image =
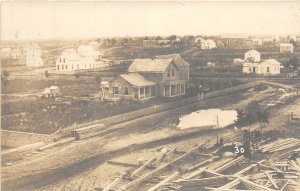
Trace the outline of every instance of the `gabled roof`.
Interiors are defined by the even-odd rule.
[[[52,86],[48,89],[59,89],[59,87],[57,86]]]
[[[154,85],[155,83],[151,81],[146,79],[145,77],[138,73],[131,73],[127,74],[123,74],[119,76],[129,83],[133,85],[138,87]]]
[[[267,64],[268,65],[280,65],[281,63],[274,59],[268,59],[264,61],[259,63],[246,62],[242,65],[245,66],[250,66],[255,67],[255,66]]]
[[[90,45],[81,45],[78,47],[78,51],[94,51],[94,48]]]
[[[253,49],[248,51],[244,54],[252,53],[251,54],[253,53],[255,54],[259,54],[261,53],[256,50]]]
[[[79,60],[80,58],[79,56],[74,49],[67,49],[63,51],[61,55],[61,57],[63,57],[69,60]]]
[[[135,59],[128,69],[128,72],[136,72],[153,73],[163,73],[172,62],[172,59]]]
[[[249,37],[249,35],[247,34],[222,34],[221,37],[223,39],[248,39]]]
[[[267,64],[276,65],[280,65],[281,63],[274,59],[268,59],[264,61],[259,64]]]
[[[291,43],[281,43],[280,46],[291,47],[293,47],[293,44]]]
[[[171,54],[167,55],[158,55],[157,58],[172,58],[173,60],[173,61],[177,67],[185,66],[189,66],[190,64],[183,59],[179,54]]]

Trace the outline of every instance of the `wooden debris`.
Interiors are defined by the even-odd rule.
[[[112,182],[103,189],[102,191],[109,191],[113,188],[121,181],[123,181],[121,180],[125,177],[125,173],[123,174],[118,177]]]
[[[276,184],[271,175],[267,172],[265,172],[265,173],[269,180],[272,184],[274,187],[274,188],[279,189],[278,185]]]
[[[147,162],[142,165],[137,169],[133,172],[131,174],[131,178],[132,178],[142,171],[143,170],[153,162],[157,159],[155,158],[153,158],[147,161]]]
[[[178,172],[176,172],[174,173],[162,181],[155,185],[149,189],[147,190],[149,191],[153,191],[157,190],[163,186],[165,184],[179,177],[180,175],[180,173]]]
[[[128,167],[138,167],[141,165],[135,164],[122,162],[109,160],[107,162],[108,164],[121,166]]]
[[[126,185],[121,188],[118,189],[118,191],[123,190],[131,190],[137,187],[140,183],[149,178],[153,177],[155,174],[160,172],[170,165],[187,157],[196,150],[200,149],[205,144],[202,144],[195,147],[188,152],[172,161],[172,162],[165,164],[160,167],[159,167],[152,171],[143,175]]]
[[[241,156],[237,158],[233,160],[232,160],[216,169],[214,170],[217,172],[221,172],[228,168],[229,168],[238,162],[245,159],[245,157],[243,156]]]

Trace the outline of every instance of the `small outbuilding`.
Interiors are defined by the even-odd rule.
[[[294,47],[292,43],[281,43],[279,49],[280,53],[293,53],[294,51]]]
[[[247,73],[250,74],[250,73],[262,75],[275,75],[280,74],[280,67],[281,63],[274,59],[268,59],[264,61],[259,63],[245,62],[243,65],[243,73]]]
[[[247,61],[252,62],[260,62],[260,52],[259,52],[256,50],[251,50],[247,51],[244,55],[244,59]]]

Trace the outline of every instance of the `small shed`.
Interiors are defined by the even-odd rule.
[[[293,53],[294,51],[294,47],[292,43],[281,43],[279,49],[280,47],[280,53]]]

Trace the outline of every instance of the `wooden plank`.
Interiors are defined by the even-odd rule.
[[[118,177],[112,182],[103,189],[102,191],[109,191],[114,188],[118,183],[119,185],[119,181],[120,183],[123,178],[124,178],[125,174],[126,173],[123,174]]]
[[[207,164],[208,163],[213,161],[218,158],[220,157],[213,156],[213,157],[204,161],[193,166],[188,169],[189,172],[194,170],[202,166]]]
[[[289,161],[290,164],[299,172],[300,172],[300,167],[293,161]]]
[[[223,165],[216,169],[215,168],[215,172],[221,172],[229,168],[234,165],[238,162],[244,159],[244,156],[241,156],[233,160],[228,162],[229,163],[226,163]]]
[[[118,191],[124,190],[125,191],[131,190],[138,186],[139,184],[145,180],[154,176],[155,174],[160,172],[170,165],[187,157],[193,152],[196,150],[200,149],[205,144],[202,144],[195,147],[188,152],[183,155],[182,155],[171,162],[163,165],[161,167],[157,168],[154,170],[146,174],[145,174],[134,180],[128,184],[118,189]]]
[[[280,190],[280,191],[284,191],[282,190],[289,184],[290,180],[287,180],[287,181],[282,187]]]
[[[135,167],[135,168],[140,166],[141,165],[135,164],[122,162],[109,160],[107,162],[108,164],[121,166],[128,167]]]
[[[176,183],[182,184],[189,183],[187,184],[193,183],[201,184],[203,183],[212,182],[223,181],[228,179],[231,177],[224,175],[220,176],[206,178],[194,179],[180,179],[173,182]]]
[[[149,191],[153,191],[157,190],[163,186],[165,184],[179,177],[180,175],[180,173],[178,172],[176,172],[174,173],[162,181],[155,185],[149,189],[147,190]]]
[[[46,144],[45,142],[36,142],[38,143],[29,144],[15,148],[5,150],[1,152],[1,157],[3,157],[10,154],[14,154],[18,153],[17,154],[25,152],[27,152],[39,149],[40,148],[43,146],[47,145]]]
[[[154,161],[157,159],[155,158],[153,158],[149,160],[138,168],[133,172],[132,172],[130,176],[132,177],[130,178],[132,178],[142,171],[143,170],[148,166]]]
[[[238,172],[237,172],[233,175],[241,175],[249,171],[255,167],[259,164],[260,164],[264,162],[266,160],[262,160],[258,162],[258,164],[253,164],[243,169]]]
[[[241,180],[237,179],[236,179],[232,181],[216,189],[218,190],[231,189],[231,188],[236,186],[240,184],[241,182]]]
[[[266,175],[274,187],[274,188],[279,189],[279,188],[275,182],[272,177],[269,173],[265,172]]]
[[[173,149],[172,149],[166,153],[161,155],[158,159],[157,157],[157,160],[156,160],[150,165],[155,166],[156,166],[167,156],[174,152],[175,152],[176,148],[175,148]]]
[[[205,168],[199,168],[199,169],[195,171],[184,176],[184,179],[190,179],[194,178],[202,173],[207,169]]]
[[[224,176],[224,175],[211,170],[206,169],[205,172],[206,172],[215,176]]]
[[[242,177],[238,176],[236,177],[241,180],[244,184],[250,187],[250,189],[255,189],[269,191],[273,191],[273,189],[267,188],[258,184],[257,184]]]

